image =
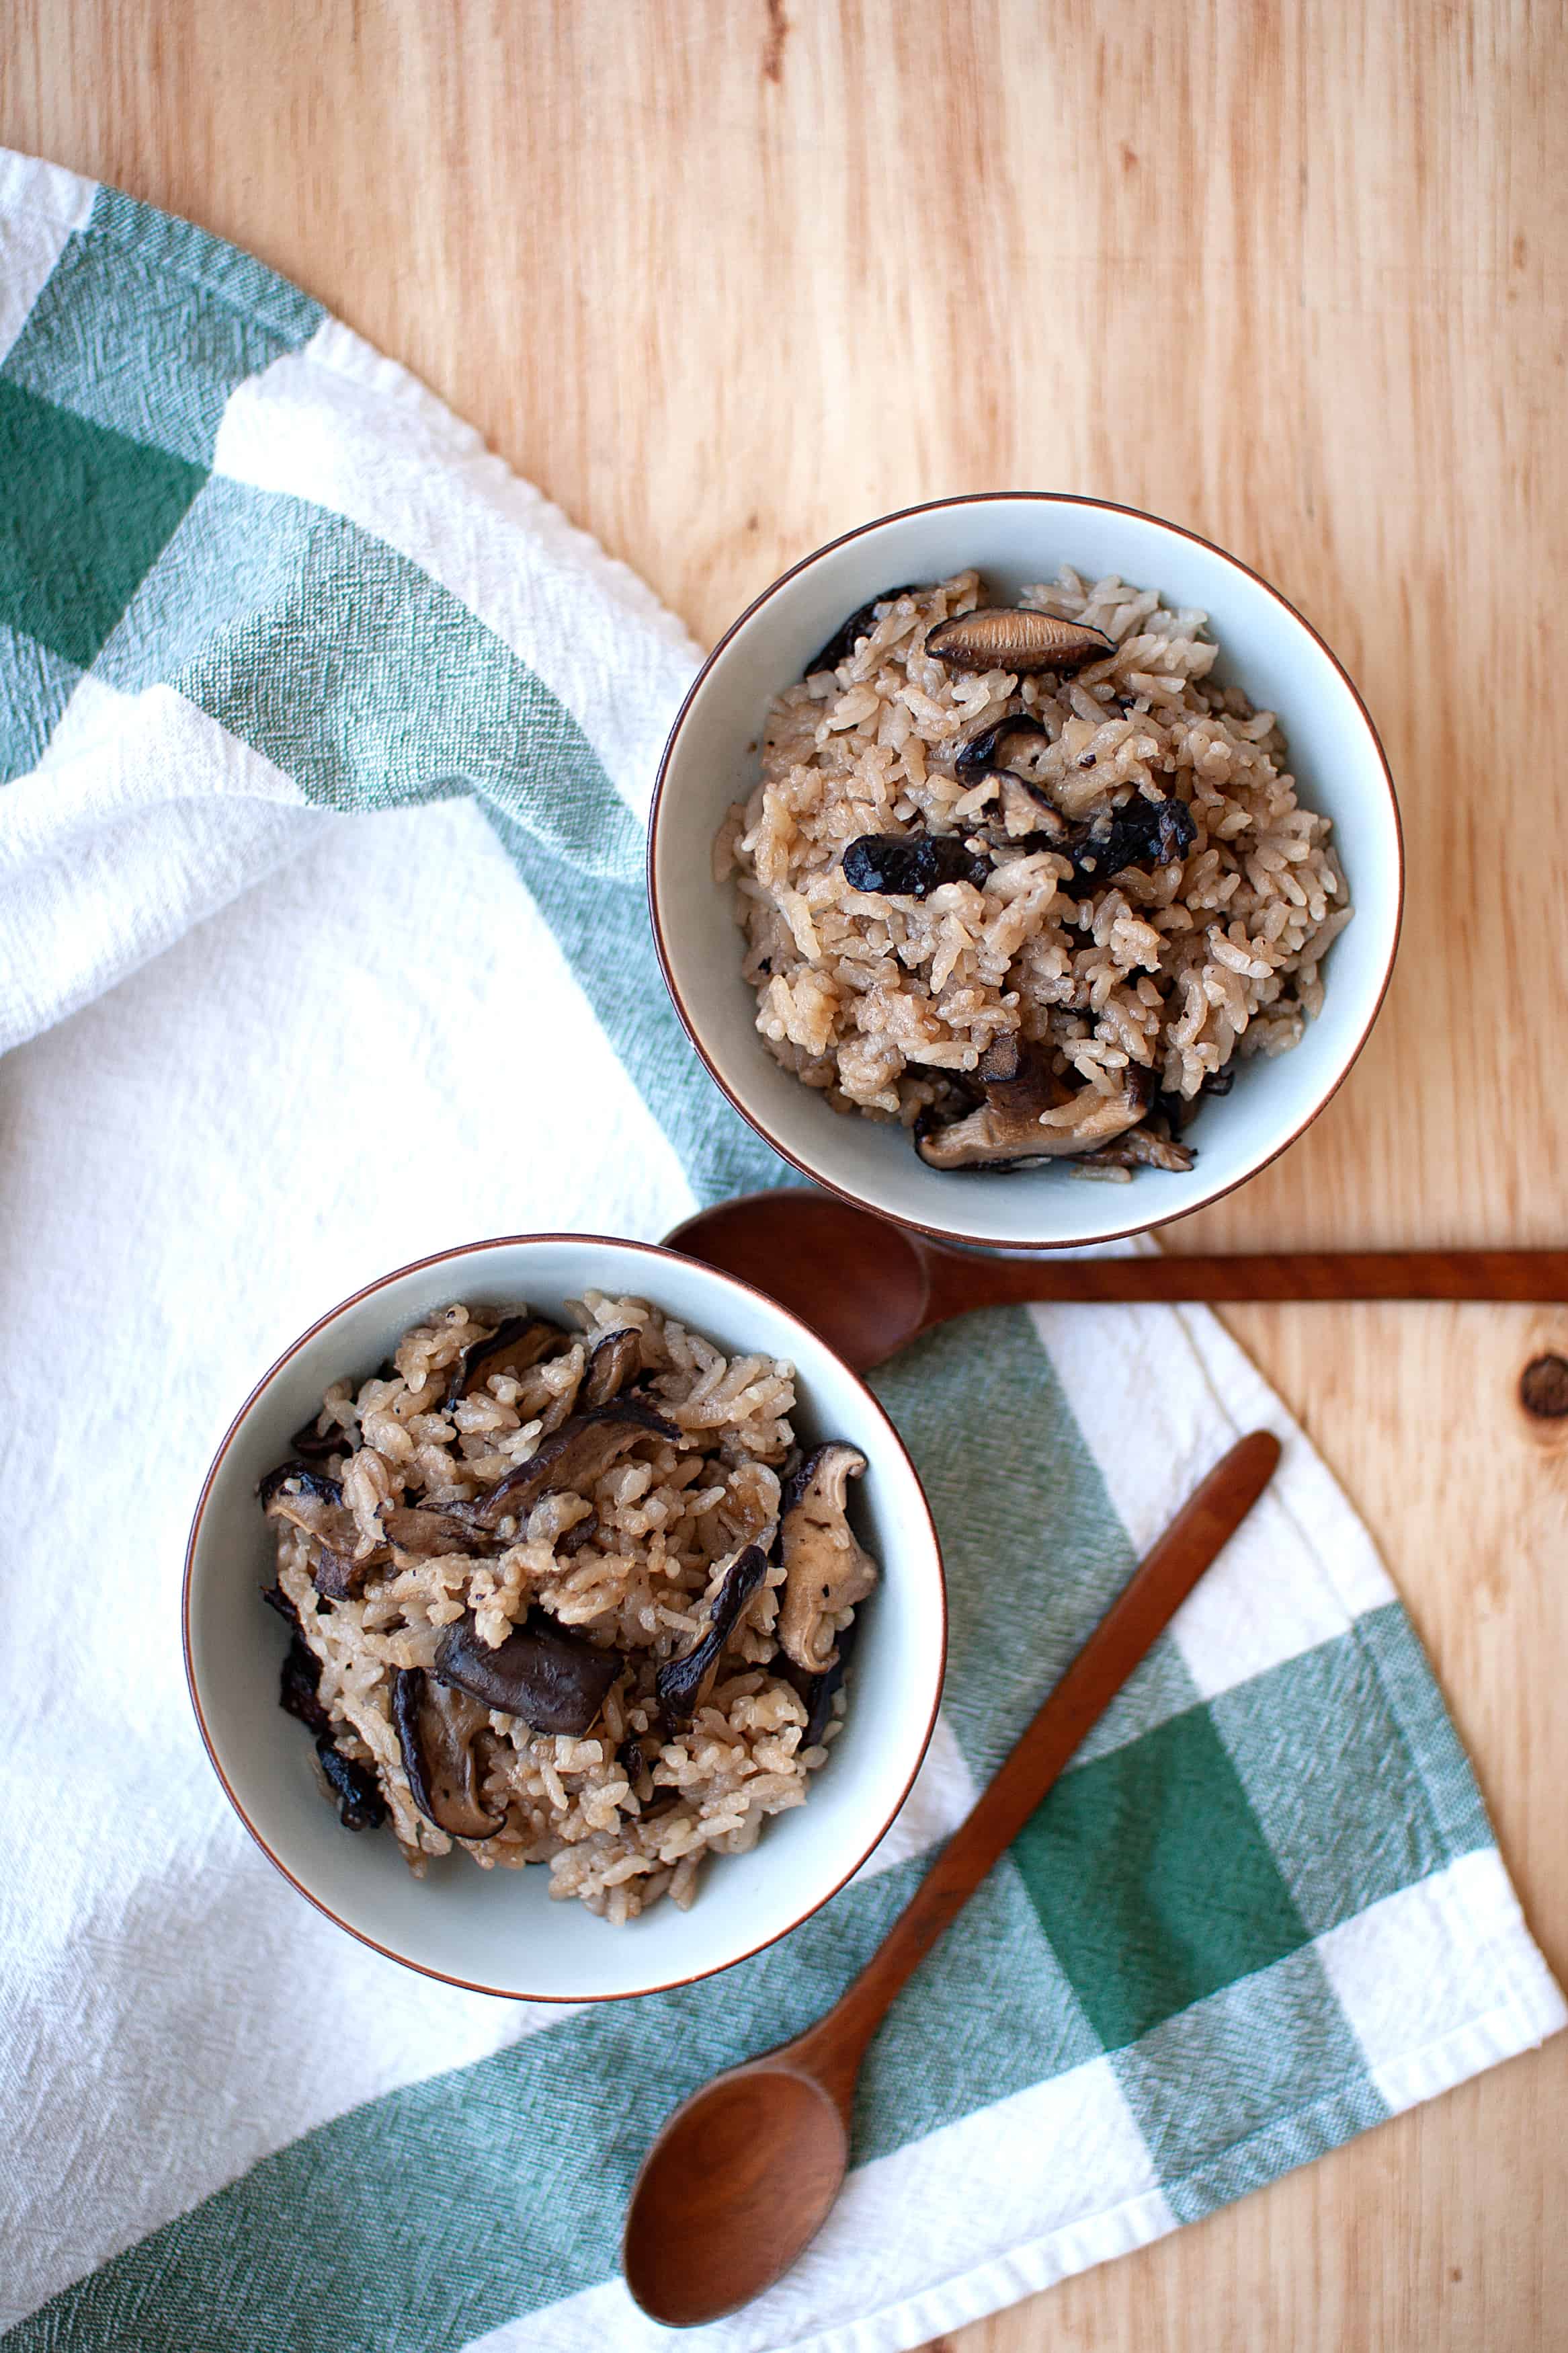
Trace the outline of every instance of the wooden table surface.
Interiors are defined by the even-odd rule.
[[[941,493],[1020,486],[1076,490],[1152,509],[1212,536],[1277,582],[1327,635],[1363,688],[1400,785],[1410,854],[1408,917],[1393,996],[1357,1071],[1314,1131],[1242,1193],[1170,1232],[1172,1248],[1568,1242],[1564,1211],[1563,758],[1549,716],[1555,600],[1568,584],[1568,434],[1563,430],[1568,90],[1563,12],[1522,0],[1227,0],[1180,9],[1152,0],[2,0],[0,141],[109,179],[255,250],[413,368],[710,639],[774,573],[830,534],[889,508]],[[1467,1736],[1529,1916],[1559,1975],[1568,1972],[1567,1422],[1531,1424],[1515,1397],[1522,1364],[1568,1338],[1568,1314],[1517,1309],[1257,1309],[1227,1317],[1337,1469],[1380,1540]],[[1568,2344],[1568,2036],[1172,2237],[951,2339],[963,2353],[1342,2348],[1478,2353]]]

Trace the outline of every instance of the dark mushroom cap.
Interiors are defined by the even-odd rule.
[[[1005,670],[1018,676],[1049,670],[1066,674],[1116,652],[1115,642],[1100,630],[1044,612],[1020,607],[984,607],[940,624],[927,635],[926,649],[933,658],[954,670],[979,672]]]
[[[938,835],[921,831],[905,835],[867,834],[847,844],[840,863],[850,888],[862,893],[924,899],[944,883],[963,881],[979,888],[991,870],[989,859],[969,849],[963,839],[956,835]]]
[[[572,1335],[547,1319],[524,1316],[505,1319],[489,1338],[474,1343],[454,1365],[442,1402],[443,1410],[450,1410],[462,1399],[475,1394],[493,1376],[507,1374],[517,1376],[553,1356],[561,1355],[573,1345]]]
[[[1042,720],[1031,712],[1019,712],[994,723],[969,738],[960,748],[954,759],[955,773],[961,780],[971,784],[994,772],[1008,770],[1009,760],[1021,746],[1047,739],[1047,732]]]
[[[341,1482],[310,1469],[307,1463],[296,1458],[286,1461],[266,1473],[258,1482],[257,1492],[263,1509],[270,1514],[277,1500],[287,1488],[300,1496],[324,1504],[341,1504],[342,1500]]]
[[[491,1817],[483,1810],[476,1736],[488,1727],[488,1710],[466,1692],[442,1683],[417,1669],[402,1669],[395,1675],[392,1698],[393,1719],[410,1789],[418,1810],[439,1829],[456,1838],[479,1842],[491,1837],[504,1825],[505,1815]]]
[[[326,1778],[338,1802],[339,1818],[343,1827],[354,1831],[377,1828],[385,1820],[387,1810],[372,1767],[344,1755],[327,1737],[317,1741],[317,1754]]]
[[[1100,884],[1133,864],[1155,869],[1184,860],[1196,837],[1197,826],[1189,806],[1173,795],[1152,801],[1138,794],[1122,806],[1072,828],[1062,847],[1073,864],[1072,881],[1079,885]]]
[[[641,1336],[635,1328],[626,1327],[606,1333],[594,1346],[588,1361],[582,1394],[584,1405],[589,1408],[604,1406],[621,1392],[642,1367]]]
[[[896,601],[899,597],[918,593],[922,584],[904,584],[882,592],[852,612],[831,637],[807,662],[801,675],[807,678],[826,670],[835,670],[852,657],[859,642],[874,631],[879,610]]]
[[[748,1605],[766,1577],[766,1556],[761,1545],[744,1546],[729,1567],[710,1610],[706,1628],[687,1652],[662,1664],[656,1673],[656,1692],[668,1721],[679,1730],[689,1725],[711,1688],[723,1653]]]
[[[479,1526],[492,1530],[503,1517],[518,1517],[544,1493],[571,1489],[580,1493],[641,1440],[652,1436],[674,1444],[681,1435],[675,1425],[638,1398],[617,1398],[573,1417],[538,1448],[533,1455],[500,1480],[474,1505],[473,1517]]]
[[[564,1628],[539,1608],[496,1649],[480,1640],[471,1614],[447,1629],[437,1650],[435,1677],[471,1694],[488,1708],[517,1717],[535,1732],[580,1736],[588,1732],[600,1715],[605,1696],[625,1664],[618,1651],[600,1647]]]
[[[280,1669],[279,1704],[281,1708],[307,1725],[314,1736],[330,1737],[331,1725],[329,1713],[318,1696],[321,1665],[300,1632],[296,1629]]]

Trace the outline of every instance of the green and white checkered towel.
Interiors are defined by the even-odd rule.
[[[306,2353],[654,2347],[616,2278],[617,2219],[642,2147],[668,2106],[713,2070],[802,2027],[837,1994],[1151,1535],[1237,1430],[1267,1422],[1287,1440],[1277,1485],[893,2014],[870,2056],[844,2203],[794,2275],[700,2346],[893,2353],[1194,2218],[1555,2031],[1564,2008],[1526,1931],[1441,1698],[1367,1537],[1321,1464],[1210,1316],[1166,1310],[995,1314],[937,1333],[879,1379],[931,1493],[952,1581],[952,1667],[931,1760],[896,1831],[855,1883],[791,1939],[712,1983],[602,2010],[525,2010],[429,1985],[344,1937],[297,1898],[245,1839],[202,1758],[183,1691],[175,1615],[184,1525],[212,1441],[256,1370],[327,1302],[394,1263],[480,1233],[574,1225],[656,1236],[700,1200],[784,1175],[695,1069],[660,987],[644,921],[637,846],[657,749],[694,658],[678,626],[406,376],[259,266],[191,228],[45,164],[0,157],[0,1015],[6,1060],[4,1655],[0,2285],[4,2348]]]

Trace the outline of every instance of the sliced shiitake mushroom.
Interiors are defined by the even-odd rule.
[[[799,1744],[801,1751],[821,1745],[833,1715],[832,1701],[842,1684],[862,1622],[858,1614],[837,1638],[837,1655],[833,1664],[816,1674],[805,1672],[786,1656],[780,1656],[776,1670],[795,1691],[806,1707],[806,1720]]]
[[[847,844],[841,861],[846,881],[855,892],[923,899],[946,882],[966,881],[979,888],[990,871],[990,860],[969,849],[961,837],[938,835],[922,831],[905,835],[867,834]]]
[[[860,642],[875,629],[880,610],[904,596],[919,593],[921,584],[904,584],[883,592],[852,612],[805,667],[802,675],[807,678],[823,671],[835,670],[852,657]]]
[[[480,1639],[471,1614],[446,1629],[437,1648],[433,1670],[437,1679],[470,1694],[486,1707],[517,1717],[535,1732],[580,1736],[588,1732],[600,1716],[605,1696],[625,1664],[618,1651],[598,1646],[565,1628],[538,1607],[496,1648]]]
[[[331,1738],[330,1716],[319,1695],[321,1664],[299,1631],[296,1620],[296,1628],[280,1668],[279,1701],[280,1707],[304,1724],[315,1736]]]
[[[1010,1169],[1038,1159],[1083,1155],[1126,1134],[1142,1120],[1149,1105],[1144,1074],[1138,1073],[1115,1096],[1083,1087],[1063,1103],[1054,1103],[1027,1090],[992,1091],[983,1104],[961,1119],[939,1126],[918,1122],[915,1132],[916,1149],[929,1166],[943,1169]]]
[[[984,607],[942,623],[929,633],[925,648],[932,657],[952,670],[968,672],[1004,670],[1018,675],[1051,670],[1066,674],[1116,652],[1115,641],[1098,629],[1047,613],[1021,607]]]
[[[416,1805],[427,1820],[452,1837],[471,1841],[486,1841],[503,1827],[505,1816],[489,1816],[481,1801],[481,1768],[476,1747],[476,1736],[488,1727],[489,1710],[465,1690],[442,1683],[418,1668],[398,1670],[393,1681],[392,1713],[403,1762]]]
[[[628,1327],[609,1331],[595,1344],[589,1357],[582,1392],[583,1403],[589,1408],[604,1406],[621,1392],[641,1368],[641,1339],[637,1330]]]
[[[380,1827],[386,1818],[387,1809],[372,1766],[345,1755],[327,1738],[317,1741],[317,1753],[321,1767],[338,1806],[339,1819],[343,1827],[354,1831]]]
[[[1155,869],[1182,861],[1196,839],[1197,824],[1188,805],[1173,795],[1152,801],[1141,795],[1073,828],[1063,846],[1073,863],[1073,881],[1082,885],[1101,883],[1132,864]]]
[[[341,1484],[293,1461],[279,1466],[262,1479],[258,1490],[267,1516],[286,1521],[312,1539],[311,1578],[319,1592],[337,1600],[357,1594],[369,1569],[384,1565],[391,1556],[385,1544],[374,1545],[361,1552],[361,1534],[353,1512],[342,1504]]]
[[[493,1552],[495,1541],[489,1534],[474,1525],[473,1514],[468,1506],[446,1508],[395,1505],[382,1510],[381,1525],[395,1556],[420,1561],[457,1554]]]
[[[1080,1155],[1079,1166],[1091,1171],[1097,1167],[1133,1168],[1151,1166],[1172,1173],[1184,1173],[1194,1166],[1194,1150],[1172,1137],[1158,1134],[1146,1125],[1139,1125],[1123,1135]]]
[[[838,1655],[829,1618],[865,1600],[878,1579],[876,1563],[856,1540],[846,1514],[847,1482],[864,1473],[868,1459],[853,1445],[834,1440],[811,1451],[785,1487],[780,1526],[785,1578],[777,1630],[779,1646],[797,1666],[815,1675],[833,1666]]]
[[[533,1455],[500,1480],[474,1505],[473,1517],[479,1526],[492,1530],[504,1517],[517,1518],[544,1493],[570,1488],[581,1493],[641,1440],[652,1436],[675,1443],[680,1435],[676,1426],[640,1399],[624,1397],[572,1417],[541,1444]]]
[[[1010,760],[1023,750],[1048,738],[1044,722],[1031,712],[1016,712],[995,722],[967,739],[953,760],[956,776],[970,785],[996,771],[1010,771]]]
[[[347,1451],[351,1444],[350,1435],[335,1424],[324,1434],[318,1429],[321,1417],[320,1412],[307,1420],[289,1440],[294,1458],[307,1463],[323,1461],[335,1452]]]
[[[461,1400],[481,1391],[490,1377],[505,1374],[516,1377],[572,1346],[573,1335],[548,1319],[522,1316],[505,1319],[488,1338],[475,1343],[455,1363],[442,1401],[443,1410],[450,1410]]]
[[[710,1607],[703,1631],[685,1653],[660,1665],[655,1678],[657,1694],[669,1725],[680,1730],[689,1725],[710,1693],[721,1661],[750,1602],[766,1576],[766,1556],[761,1545],[745,1546],[730,1565]]]

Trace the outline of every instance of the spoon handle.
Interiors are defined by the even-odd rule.
[[[897,1993],[1037,1808],[1070,1757],[1266,1488],[1280,1456],[1279,1441],[1266,1430],[1244,1437],[1213,1469],[1154,1546],[1056,1685],[970,1813],[952,1837],[884,1941],[834,2009],[793,2048],[799,2060],[835,2094],[846,2115],[865,2046]]]
[[[927,1324],[983,1305],[1061,1302],[1229,1303],[1364,1300],[1467,1300],[1542,1303],[1568,1302],[1568,1250],[1444,1250],[1140,1257],[1088,1260],[984,1258],[926,1243],[921,1250],[931,1283]]]

